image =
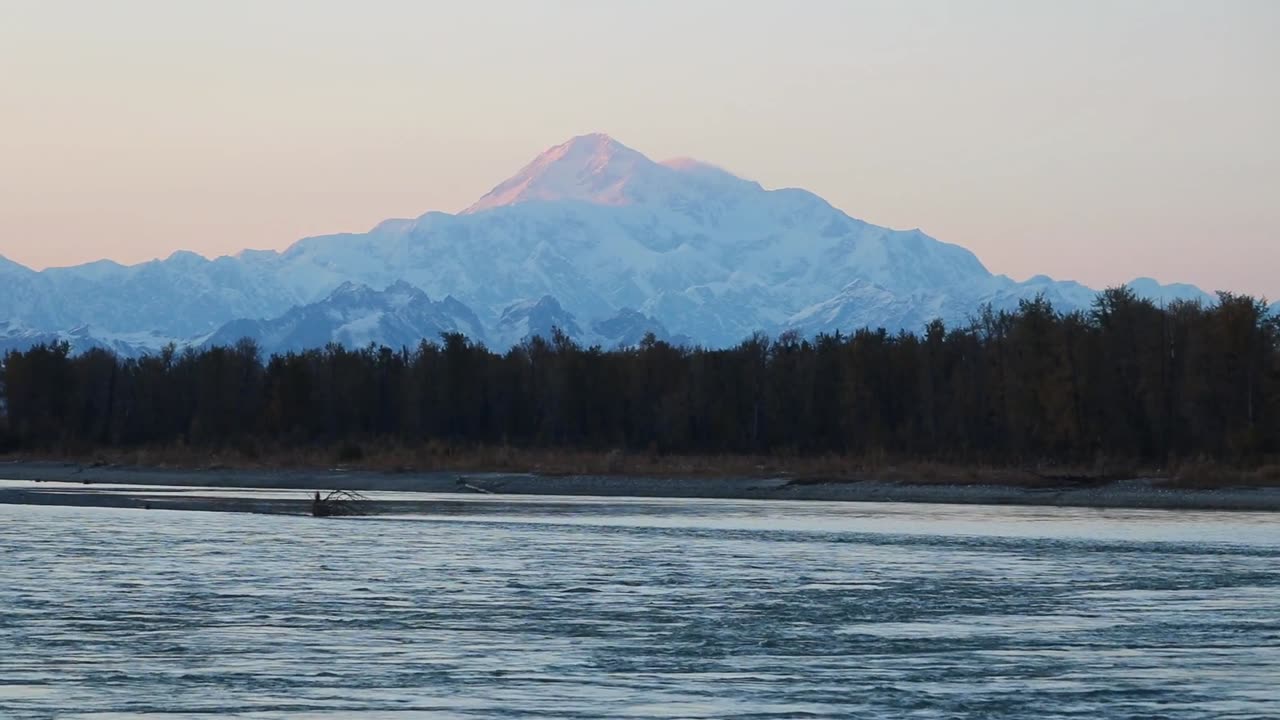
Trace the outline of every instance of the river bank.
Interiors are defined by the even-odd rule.
[[[97,492],[104,485],[162,488],[255,489],[305,492],[334,489],[388,493],[467,493],[515,495],[786,500],[1052,506],[1154,509],[1280,511],[1280,487],[1224,487],[1208,489],[1173,487],[1160,479],[1142,478],[1108,481],[1048,481],[1033,487],[987,483],[964,484],[930,481],[772,477],[645,477],[625,475],[547,475],[519,473],[388,472],[337,468],[321,470],[281,469],[179,469],[98,465],[45,461],[0,461],[0,479],[19,482],[0,489],[0,503],[139,507],[149,502],[174,509],[222,510],[248,512],[305,512],[306,502],[288,496],[249,501],[242,498],[201,497],[197,494],[132,493]],[[412,503],[433,502],[429,496],[418,500],[398,500],[395,507],[379,507],[378,511],[412,511]]]

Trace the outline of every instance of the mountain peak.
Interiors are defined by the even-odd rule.
[[[326,303],[342,299],[351,299],[362,300],[366,299],[375,292],[372,288],[364,284],[348,280],[344,281],[332,290],[325,299]]]
[[[513,176],[497,186],[461,214],[467,215],[528,202],[571,201],[607,206],[658,205],[688,209],[708,198],[726,198],[745,193],[752,194],[763,190],[757,183],[743,179],[717,166],[689,158],[678,158],[658,163],[602,132],[575,137],[542,153]]]
[[[209,259],[197,253],[187,250],[176,250],[169,255],[164,262],[174,265],[185,267],[197,266],[209,263]]]
[[[643,155],[605,134],[597,133],[578,136],[545,151],[513,176],[497,186],[463,213],[468,214],[530,201],[576,200],[605,205],[624,205],[632,202],[628,189],[640,179],[662,168]]]
[[[544,161],[549,162],[569,162],[575,164],[583,164],[589,167],[597,167],[602,166],[618,158],[634,157],[645,158],[642,154],[623,144],[607,134],[601,133],[591,133],[573,137],[561,144],[544,151],[534,162]]]

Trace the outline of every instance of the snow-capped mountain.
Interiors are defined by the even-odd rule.
[[[786,322],[787,329],[799,331],[802,336],[810,337],[822,332],[837,330],[848,332],[864,327],[907,328],[920,329],[932,319],[953,314],[943,295],[923,291],[913,294],[897,294],[877,284],[863,280],[855,280],[830,299],[813,305],[793,315]]]
[[[652,334],[654,339],[676,345],[695,345],[691,337],[680,335],[672,335],[660,321],[653,317],[627,307],[612,317],[594,322],[591,327],[592,333],[602,347],[634,347],[640,345],[648,335]]]
[[[314,268],[345,268],[368,284],[402,278],[430,292],[451,292],[483,315],[499,318],[510,303],[552,296],[580,322],[589,324],[630,307],[657,319],[672,331],[711,345],[733,344],[754,331],[779,329],[792,314],[833,297],[852,280],[863,279],[899,293],[924,288],[965,288],[966,301],[1002,286],[968,250],[933,240],[919,231],[892,231],[851,218],[810,193],[792,189],[771,191],[709,166],[692,162],[656,163],[606,137],[588,135],[552,149],[458,216],[432,212],[413,221],[384,224],[368,235],[311,238],[285,252],[288,262]],[[357,267],[343,259],[354,255],[361,259]]]
[[[458,215],[432,211],[417,218],[386,220],[368,232],[304,238],[283,252],[251,251],[211,260],[187,252],[129,267],[106,261],[36,272],[0,258],[0,317],[43,332],[88,325],[106,335],[153,333],[158,337],[225,339],[237,332],[255,334],[281,347],[340,339],[350,343],[450,328],[449,322],[402,318],[371,299],[361,320],[334,310],[338,288],[415,288],[431,297],[449,297],[473,313],[472,336],[497,348],[549,330],[548,322],[587,342],[635,342],[633,326],[710,346],[730,345],[755,332],[847,330],[864,325],[916,330],[933,317],[960,323],[983,303],[1006,308],[1040,292],[1064,310],[1088,305],[1096,292],[1086,287],[1041,276],[1023,283],[990,273],[971,252],[914,230],[891,230],[851,217],[814,194],[798,189],[770,189],[693,159],[658,163],[604,135],[586,135],[551,148]],[[1139,279],[1134,288],[1152,298],[1205,297],[1198,289]]]
[[[1218,300],[1215,296],[1189,284],[1177,283],[1162,285],[1153,278],[1145,277],[1133,280],[1127,284],[1137,295],[1147,298],[1161,305],[1167,305],[1179,300],[1212,304]]]
[[[322,301],[294,308],[276,318],[264,320],[236,320],[226,324],[203,341],[204,345],[231,345],[243,338],[254,339],[265,353],[281,353],[322,347],[332,342],[351,348],[362,348],[372,343],[395,348],[417,346],[423,339],[438,341],[443,333],[459,332],[477,341],[484,341],[483,325],[470,309],[452,297],[434,302],[421,290],[401,281],[394,283],[381,292],[349,282],[341,285]]]
[[[161,348],[170,343],[172,339],[149,333],[138,333],[123,336],[99,335],[87,326],[80,326],[64,331],[54,331],[31,329],[18,323],[0,321],[0,356],[11,350],[23,351],[36,345],[68,344],[73,354],[80,354],[92,349],[105,349],[123,357],[137,357]]]
[[[510,346],[530,339],[535,336],[552,339],[557,328],[570,338],[577,340],[583,339],[583,333],[574,316],[565,310],[554,297],[547,295],[535,300],[527,300],[514,303],[504,309],[496,325],[500,345]]]
[[[0,317],[42,329],[73,327],[86,324],[108,333],[156,332],[169,336],[186,337],[211,331],[232,318],[264,316],[281,312],[298,303],[314,299],[308,282],[308,291],[300,291],[297,280],[288,280],[281,274],[277,253],[248,253],[210,260],[189,252],[176,252],[166,259],[127,267],[106,260],[70,268],[52,268],[38,273],[22,268],[23,272],[0,272]]]
[[[298,306],[276,318],[261,320],[241,319],[232,321],[205,337],[187,345],[229,346],[245,338],[254,340],[265,353],[294,352],[336,343],[352,349],[375,345],[396,348],[417,346],[422,340],[438,342],[443,334],[457,332],[480,344],[486,341],[486,332],[478,317],[467,307],[452,297],[437,302],[409,284],[399,281],[382,292],[348,282],[317,303]],[[595,322],[588,331],[552,297],[546,296],[535,301],[519,301],[505,308],[495,327],[494,347],[503,348],[528,341],[537,335],[550,340],[558,330],[582,346],[627,347],[639,345],[649,333],[657,339],[677,344],[693,344],[688,337],[672,336],[658,320],[628,308],[609,318]],[[29,345],[47,340],[44,336],[33,337]],[[22,345],[20,337],[15,337],[14,347]]]

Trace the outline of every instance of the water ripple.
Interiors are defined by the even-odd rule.
[[[562,510],[477,501],[475,508],[434,518],[328,521],[297,517],[0,505],[0,717],[11,718],[235,717],[273,719],[372,717],[718,718],[722,717],[1273,718],[1280,701],[1280,532],[1271,516],[1045,510],[863,506],[769,503],[574,503]]]

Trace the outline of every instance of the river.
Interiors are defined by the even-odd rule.
[[[462,495],[428,515],[320,520],[302,516],[0,505],[0,718],[413,718],[422,717],[667,718],[1256,718],[1280,716],[1280,516],[1273,514],[807,502],[513,498]]]

